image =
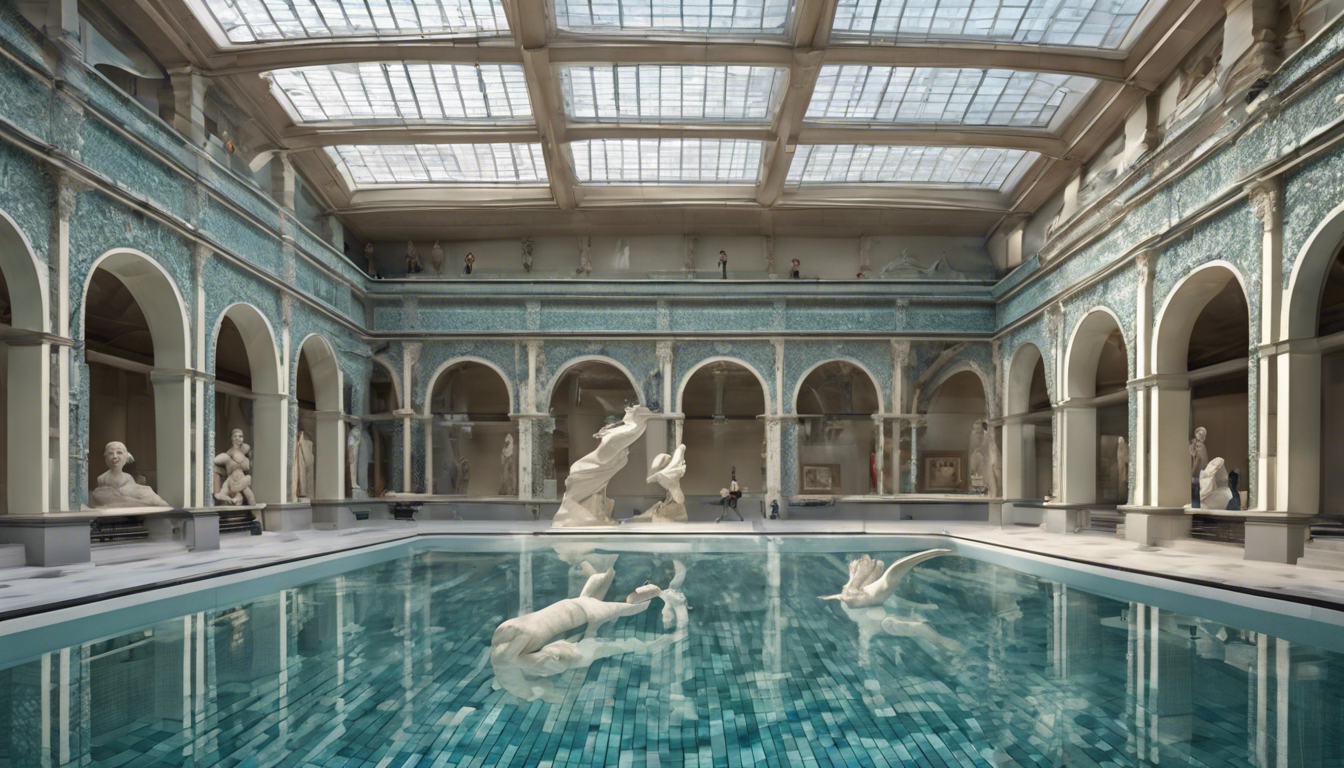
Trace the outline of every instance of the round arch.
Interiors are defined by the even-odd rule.
[[[1344,202],[1329,213],[1308,237],[1296,257],[1288,283],[1284,288],[1284,298],[1281,314],[1280,339],[1304,339],[1316,336],[1321,297],[1328,274],[1344,241]]]
[[[597,362],[611,366],[623,374],[636,394],[639,405],[646,405],[645,394],[633,374],[628,367],[612,358],[600,355],[585,355],[566,360],[547,383],[543,392],[538,401],[538,408],[544,408],[544,404],[549,404],[554,394],[555,388],[566,373],[575,366],[587,362]]]
[[[217,318],[211,334],[211,349],[216,351],[214,356],[216,369],[218,365],[218,344],[225,317],[233,323],[242,339],[251,375],[251,389],[258,397],[253,400],[252,434],[247,437],[253,444],[252,459],[253,493],[259,503],[283,503],[286,499],[285,491],[287,470],[285,429],[287,424],[287,400],[281,397],[285,392],[278,349],[273,329],[264,314],[254,305],[240,302],[228,306]]]
[[[51,510],[53,504],[63,505],[66,500],[52,498],[48,461],[52,453],[49,437],[50,401],[50,372],[48,344],[36,344],[28,346],[9,346],[6,351],[4,468],[5,508],[0,508],[0,514],[43,514]],[[8,287],[12,327],[19,330],[41,333],[51,330],[45,265],[39,262],[28,240],[9,215],[0,210],[0,270]],[[57,472],[65,473],[64,458],[58,461]]]
[[[430,420],[424,435],[424,467],[427,489],[431,494],[495,496],[512,496],[518,494],[516,467],[510,494],[501,493],[506,483],[500,458],[505,439],[514,440],[514,463],[521,458],[516,423],[502,423],[503,429],[481,430],[481,424],[473,425],[470,432],[454,427],[440,429],[433,418],[434,397],[440,378],[456,367],[466,364],[481,365],[497,377],[506,397],[508,416],[518,411],[511,377],[496,363],[478,356],[458,356],[441,363],[427,379],[423,402],[423,415]],[[471,438],[466,445],[461,441]]]
[[[1123,402],[1115,402],[1110,394],[1098,405],[1098,373],[1110,338],[1118,332],[1125,351],[1124,380],[1129,378],[1129,349],[1116,313],[1102,305],[1087,311],[1075,325],[1069,337],[1065,352],[1063,388],[1065,405],[1058,413],[1060,442],[1059,497],[1065,504],[1124,503],[1128,502],[1129,430],[1129,403],[1127,390]],[[1098,472],[1098,465],[1103,458],[1108,471]],[[1118,458],[1123,452],[1123,462]]]
[[[440,376],[453,367],[465,363],[476,363],[484,366],[495,372],[504,384],[508,400],[510,413],[516,412],[517,408],[510,377],[504,371],[500,366],[484,358],[473,356],[459,356],[446,361],[437,367],[427,381],[424,399],[423,415],[427,417],[431,415],[431,407],[434,390]]]
[[[1168,294],[1156,318],[1153,349],[1153,373],[1158,374],[1181,374],[1187,372],[1187,357],[1192,331],[1204,307],[1234,279],[1238,282],[1249,309],[1250,303],[1247,296],[1245,279],[1236,266],[1224,260],[1215,260],[1203,264],[1177,282]]]
[[[1009,365],[1006,385],[1005,402],[1005,416],[1025,414],[1030,410],[1031,385],[1038,362],[1043,364],[1044,358],[1038,346],[1031,342],[1024,342],[1015,349]]]
[[[1096,382],[1097,366],[1103,352],[1106,341],[1113,332],[1119,332],[1127,353],[1130,348],[1117,315],[1107,307],[1099,305],[1090,309],[1075,325],[1067,343],[1065,359],[1065,384],[1064,389],[1066,398],[1091,397],[1096,396]]]
[[[939,388],[950,379],[960,373],[969,372],[975,375],[980,383],[985,400],[985,415],[987,419],[990,411],[990,404],[989,400],[993,391],[990,377],[977,366],[970,362],[962,361],[942,371],[931,381],[922,386],[915,394],[916,413],[926,412],[929,404],[937,393]]]
[[[401,384],[400,376],[392,362],[380,355],[374,355],[371,359],[373,364],[379,366],[387,372],[391,381],[393,398],[399,409],[406,402],[404,396],[404,391]]]
[[[297,395],[297,378],[301,362],[306,361],[313,384],[315,413],[313,499],[339,499],[345,497],[345,444],[342,411],[343,378],[336,353],[330,341],[322,335],[314,333],[305,337],[298,346],[299,353],[295,355],[294,370],[295,391]],[[290,484],[298,498],[299,477]]]
[[[795,382],[790,402],[794,411],[797,412],[798,400],[801,395],[803,385],[809,375],[824,365],[831,363],[843,363],[855,366],[865,374],[872,385],[876,394],[878,411],[882,412],[885,407],[886,399],[883,393],[882,387],[877,378],[869,368],[861,362],[849,357],[835,357],[821,360],[811,365],[798,376]]]
[[[254,392],[266,394],[281,394],[280,362],[274,331],[268,320],[256,306],[240,301],[229,306],[219,315],[213,327],[211,337],[211,349],[217,348],[221,328],[225,318],[230,319],[238,329],[243,340],[253,381],[252,386]]]
[[[715,356],[700,360],[684,373],[678,385],[676,396],[677,409],[679,412],[684,411],[683,399],[686,387],[692,376],[700,370],[714,363],[724,362],[739,366],[751,373],[758,381],[761,387],[765,405],[765,413],[772,413],[772,407],[769,387],[764,376],[751,364],[738,358],[726,356]]]

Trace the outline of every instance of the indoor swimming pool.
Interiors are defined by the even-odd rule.
[[[933,766],[1165,766],[1310,768],[1344,765],[1344,639],[1337,610],[1073,564],[940,537],[452,537],[417,539],[0,622],[0,766],[325,766],[421,768],[456,766]],[[889,595],[834,601],[854,569],[876,572],[910,554],[946,548],[914,564]]]

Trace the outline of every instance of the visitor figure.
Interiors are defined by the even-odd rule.
[[[113,441],[106,444],[103,454],[108,470],[97,477],[97,486],[90,495],[90,505],[94,508],[117,508],[170,507],[169,503],[160,497],[148,486],[137,483],[135,478],[124,472],[122,468],[135,460],[124,444],[118,441]]]
[[[565,482],[565,492],[553,521],[553,527],[616,525],[620,523],[612,519],[613,501],[606,496],[606,486],[615,475],[628,461],[629,448],[642,436],[653,413],[646,406],[636,405],[627,408],[623,420],[606,426],[594,436],[600,441],[597,448],[574,463]]]
[[[800,266],[801,264],[799,259],[796,258],[791,260],[791,268],[789,276],[790,278],[795,280],[800,279]]]
[[[245,444],[242,430],[234,428],[231,433],[231,447],[214,458],[214,480],[213,495],[215,500],[235,506],[248,505],[256,505],[255,496],[251,489],[252,479],[249,474],[250,470],[250,446]]]
[[[684,456],[686,447],[682,444],[677,446],[673,455],[660,454],[653,461],[646,482],[659,484],[667,491],[665,499],[655,504],[643,513],[632,517],[629,521],[640,522],[686,522],[688,518],[684,494],[681,489],[680,482],[687,470]]]
[[[1001,464],[999,450],[992,427],[987,420],[978,420],[973,427],[971,442],[970,467],[972,479],[979,473],[982,486],[988,497],[995,498],[999,496],[1001,485]]]
[[[1119,436],[1117,446],[1117,475],[1119,483],[1119,493],[1122,500],[1128,501],[1128,480],[1129,458],[1129,450],[1126,438],[1123,436]]]
[[[510,434],[505,436],[503,448],[501,454],[501,482],[498,493],[501,496],[516,496],[518,492],[517,461],[515,457],[514,436]]]
[[[731,472],[731,480],[728,488],[721,489],[720,494],[721,498],[722,512],[715,522],[721,522],[728,514],[730,509],[740,522],[744,520],[738,509],[738,501],[743,494],[737,480],[735,466]]]
[[[721,270],[721,279],[727,279],[727,271],[728,259],[725,250],[720,250],[718,264]]]
[[[1200,480],[1201,474],[1209,462],[1206,444],[1207,430],[1203,427],[1196,427],[1189,449],[1191,461],[1192,507],[1200,508]]]
[[[311,499],[313,494],[314,476],[314,445],[303,429],[299,429],[296,439],[293,465],[294,471],[293,486],[293,492],[295,499]]]
[[[1235,469],[1228,472],[1228,485],[1231,497],[1227,507],[1228,510],[1239,511],[1242,507],[1238,488],[1240,475]]]
[[[376,266],[375,253],[375,248],[372,242],[368,242],[364,247],[363,254],[366,261],[368,274],[373,277],[379,277]]]
[[[469,277],[473,272],[476,259],[473,253],[469,252],[464,258],[464,267],[463,274]]]

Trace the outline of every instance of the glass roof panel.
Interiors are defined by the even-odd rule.
[[[700,36],[782,36],[786,33],[791,9],[791,0],[644,0],[553,0],[557,27],[563,31],[581,33],[645,35],[663,33]]]
[[[651,122],[674,123],[717,122],[748,122],[769,123],[773,118],[787,74],[787,69],[759,66],[637,64],[633,65],[587,65],[562,67],[560,72],[565,111],[572,120],[580,122]]]
[[[806,117],[807,121],[876,124],[900,123],[993,126],[1047,129],[1057,126],[1098,83],[1095,79],[1068,75],[1002,70],[852,65],[831,65],[822,67]]]
[[[926,147],[859,145],[798,145],[786,180],[793,186],[858,185],[936,185],[975,189],[1003,190],[1011,186],[1038,157],[1038,153],[1011,149],[972,147]]]
[[[764,142],[738,139],[665,139],[604,139],[574,142],[570,146],[579,183],[598,184],[755,184],[759,178]]]
[[[428,63],[424,62],[371,62],[314,66],[280,70],[270,73],[278,95],[304,123],[330,121],[395,122],[451,122],[468,121],[495,122],[528,121],[533,116],[522,65]]]
[[[508,34],[509,30],[501,0],[204,0],[205,5],[230,43],[245,44],[273,41],[334,38],[356,36],[435,35],[462,36],[496,36]]]
[[[327,151],[333,160],[347,175],[354,187],[377,185],[495,184],[536,185],[548,183],[541,144],[482,143],[478,144],[352,145],[328,146]]]
[[[1147,0],[840,0],[833,30],[837,37],[926,42],[974,40],[1050,46],[1075,46],[1118,50],[1124,46]]]

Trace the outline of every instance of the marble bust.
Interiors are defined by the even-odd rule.
[[[98,476],[97,487],[91,492],[90,503],[93,508],[122,508],[171,507],[169,503],[160,497],[148,486],[138,484],[131,475],[123,471],[124,465],[135,461],[124,444],[118,441],[107,442],[103,455],[109,470]]]
[[[1229,485],[1229,476],[1223,459],[1219,457],[1211,460],[1200,474],[1199,480],[1200,500],[1200,507],[1204,509],[1219,510],[1226,510],[1233,497]]]
[[[214,458],[214,484],[213,493],[214,499],[225,504],[237,506],[256,504],[255,497],[251,488],[252,482],[250,475],[250,447],[244,441],[242,429],[234,429],[231,433],[231,447]]]

